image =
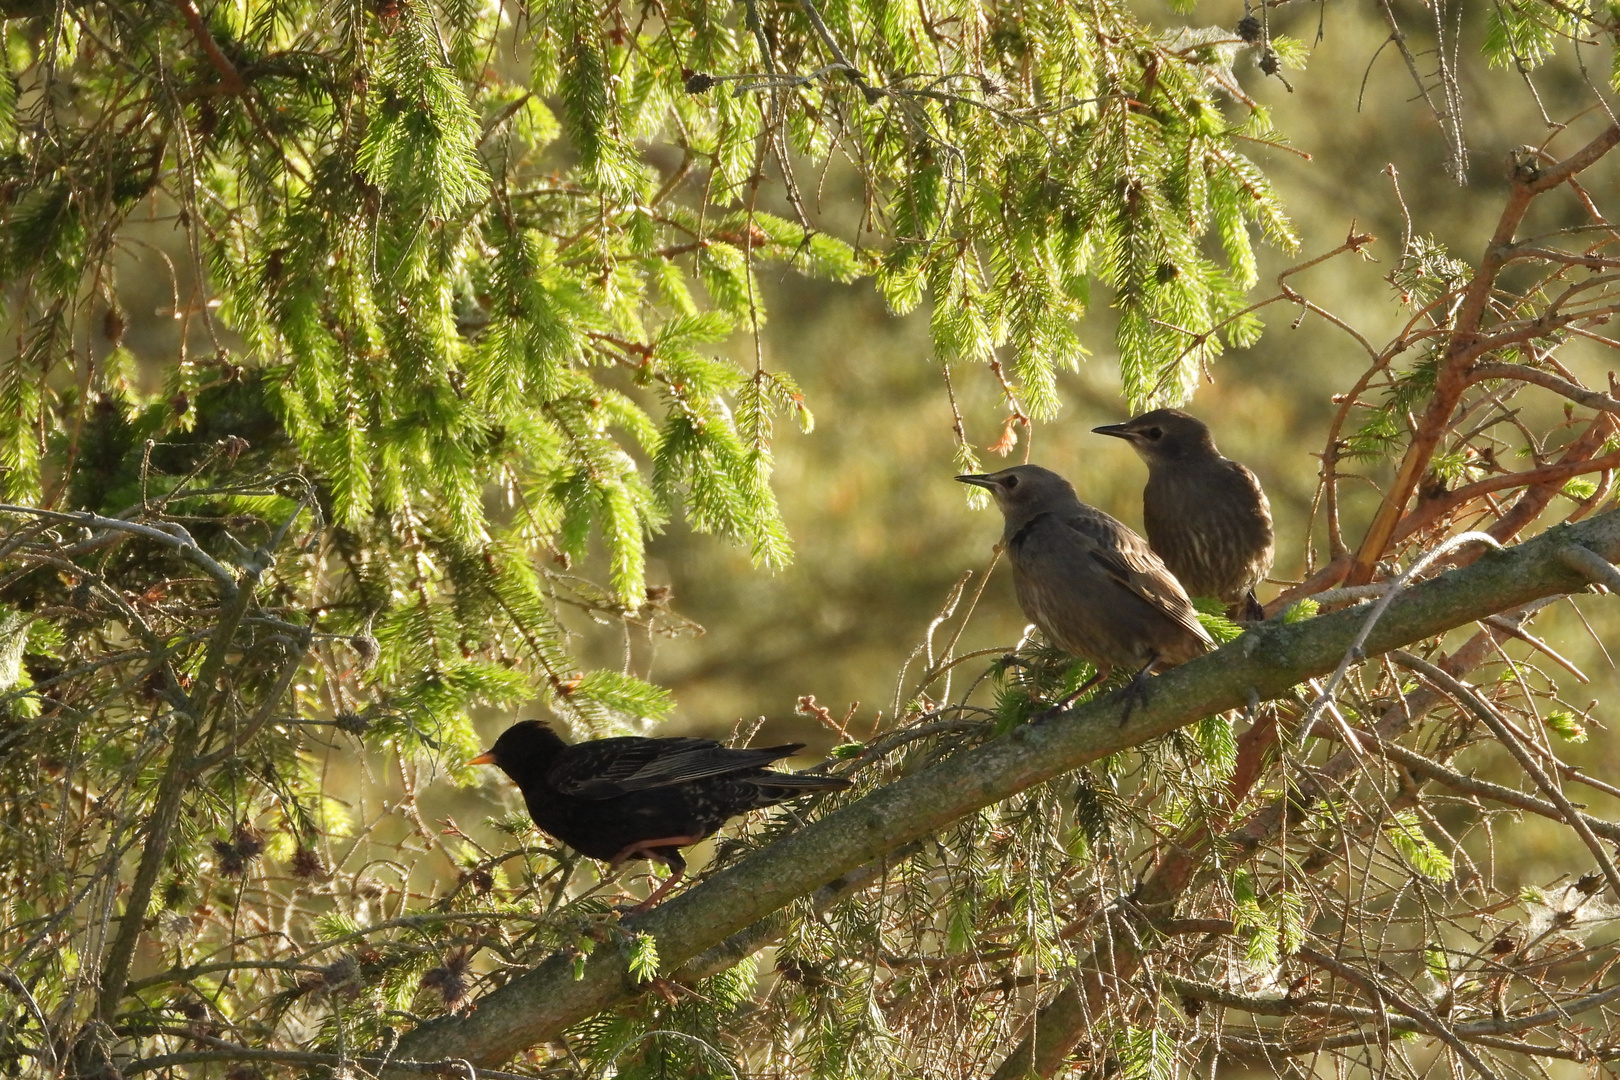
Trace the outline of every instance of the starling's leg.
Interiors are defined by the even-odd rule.
[[[1128,722],[1137,703],[1144,707],[1148,704],[1150,693],[1149,680],[1160,661],[1160,656],[1155,652],[1148,663],[1138,671],[1122,692],[1125,706],[1121,720],[1121,727]]]
[[[640,841],[623,849],[609,861],[610,869],[615,870],[625,862],[638,858],[654,859],[669,863],[667,853],[660,849],[672,849],[695,844],[707,837],[701,836],[679,836]]]
[[[665,863],[671,869],[671,874],[647,899],[625,911],[627,915],[639,914],[652,906],[683,877],[686,863],[678,851],[679,847],[696,843],[705,838],[701,836],[678,836],[637,842],[625,848],[610,861],[610,869],[616,869],[625,862],[635,858],[645,858]]]
[[[1111,673],[1111,669],[1104,667],[1098,669],[1096,673],[1079,687],[1052,706],[1035,715],[1030,722],[1041,723],[1051,719],[1061,714],[1075,701],[1087,691],[1108,677]]]
[[[665,863],[671,871],[668,877],[643,901],[624,912],[626,916],[639,914],[651,908],[676,884],[683,878],[686,864],[683,857],[674,848],[661,851],[648,853],[649,858],[654,858]],[[687,840],[688,844],[695,841]]]

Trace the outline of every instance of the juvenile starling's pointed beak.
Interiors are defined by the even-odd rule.
[[[488,751],[466,762],[465,766],[484,765],[492,765],[496,763],[496,758],[493,751]]]
[[[1133,434],[1124,423],[1114,425],[1106,425],[1093,428],[1092,432],[1129,440],[1133,438]]]
[[[993,490],[996,486],[987,474],[964,474],[954,477],[958,482]]]

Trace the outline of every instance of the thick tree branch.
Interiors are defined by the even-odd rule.
[[[1045,723],[1030,724],[873,791],[625,924],[627,930],[653,935],[667,971],[675,971],[698,954],[838,877],[992,803],[1110,754],[1259,697],[1277,698],[1303,680],[1332,670],[1365,621],[1365,612],[1345,611],[1294,625],[1264,623],[1215,653],[1153,680],[1153,698],[1121,725],[1118,695],[1087,703]],[[597,949],[576,979],[572,957],[555,956],[482,999],[470,1014],[429,1021],[402,1038],[398,1053],[415,1060],[467,1059],[476,1064],[500,1063],[598,1011],[644,992],[630,975],[624,949]],[[1575,526],[1559,526],[1507,552],[1487,554],[1471,565],[1411,588],[1392,605],[1367,643],[1366,654],[1375,656],[1527,602],[1584,588],[1588,580],[1560,561],[1558,551],[1575,542],[1606,559],[1620,557],[1620,514],[1607,513]]]
[[[1408,515],[1397,529],[1394,539],[1401,540],[1442,518],[1451,512],[1486,495],[1500,490],[1541,485],[1558,486],[1574,477],[1593,472],[1600,472],[1620,467],[1620,450],[1595,458],[1590,457],[1590,448],[1567,455],[1565,460],[1532,469],[1498,474],[1456,489],[1432,500],[1423,502]],[[1607,426],[1606,422],[1595,443],[1601,445]]]

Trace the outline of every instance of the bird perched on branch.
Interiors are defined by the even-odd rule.
[[[1017,597],[1023,612],[1055,646],[1095,665],[1097,674],[1057,707],[1061,708],[1120,666],[1137,671],[1130,690],[1142,697],[1147,676],[1160,667],[1183,663],[1204,653],[1213,645],[1183,589],[1145,540],[1113,517],[1080,501],[1072,485],[1059,475],[1038,466],[1020,465],[994,473],[957,476],[958,481],[990,490],[1004,516],[1003,546],[1012,566]]]
[[[1274,531],[1268,500],[1257,478],[1248,468],[1219,454],[1206,424],[1178,409],[1161,409],[1145,413],[1121,424],[1096,427],[1095,432],[1127,440],[1147,465],[1150,474],[1144,491],[1144,523],[1149,543],[1190,595],[1213,597],[1227,605],[1229,617],[1241,620],[1262,620],[1265,615],[1253,591],[1269,572],[1274,560]]]
[[[687,737],[621,737],[566,744],[545,722],[527,719],[505,730],[490,750],[468,763],[496,765],[520,788],[532,821],[543,831],[591,858],[607,861],[613,870],[630,860],[649,859],[664,863],[672,872],[632,914],[649,908],[683,877],[686,864],[678,849],[709,837],[733,816],[816,792],[848,788],[849,781],[833,777],[775,772],[762,766],[797,753],[804,744],[745,749],[728,748],[711,739]]]

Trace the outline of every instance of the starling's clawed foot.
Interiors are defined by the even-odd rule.
[[[1079,687],[1064,697],[1057,703],[1031,717],[1031,723],[1043,723],[1064,713],[1072,704],[1093,687],[1105,679],[1110,673],[1109,669],[1103,667]]]
[[[633,905],[615,905],[615,909],[621,913],[621,919],[641,914],[656,905],[671,888],[683,878],[684,870],[677,870],[668,877],[644,900]]]
[[[1137,707],[1147,707],[1151,692],[1149,681],[1160,660],[1156,657],[1135,674],[1121,692],[1124,705],[1120,723],[1122,727],[1126,725]]]
[[[1064,713],[1072,702],[1072,697],[1066,697],[1060,701],[1032,715],[1029,722],[1033,724],[1042,724],[1056,718]]]

